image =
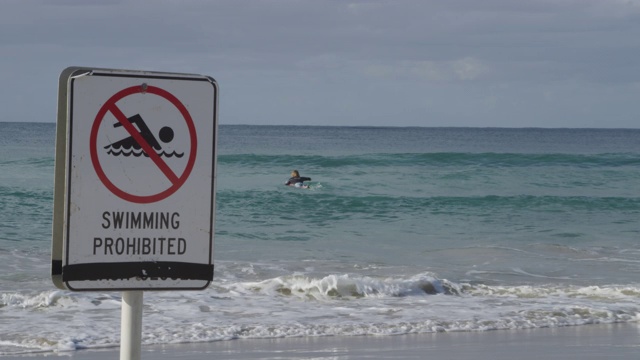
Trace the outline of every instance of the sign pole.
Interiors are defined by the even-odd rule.
[[[121,327],[120,360],[140,360],[141,356],[142,313],[143,301],[143,291],[139,290],[122,291]]]

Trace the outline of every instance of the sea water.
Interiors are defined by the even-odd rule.
[[[211,286],[201,291],[145,291],[142,344],[205,342],[237,339],[312,336],[398,335],[418,333],[520,329],[639,321],[640,308],[640,129],[542,129],[240,126],[222,125],[219,130],[214,258],[215,272]],[[55,289],[50,278],[55,123],[0,123],[0,355],[119,346],[121,297],[119,292],[74,292]],[[310,190],[283,186],[293,168],[312,178]]]

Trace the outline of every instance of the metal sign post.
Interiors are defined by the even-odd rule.
[[[137,291],[122,291],[121,325],[120,360],[139,360],[141,356],[142,315],[143,301],[143,291],[135,290]]]
[[[203,75],[70,67],[62,72],[59,83],[54,196],[54,214],[52,244],[52,280],[57,287],[75,291],[122,290],[122,359],[138,359],[140,354],[143,290],[195,290],[207,288],[213,277],[213,245],[215,204],[218,86],[213,78]]]

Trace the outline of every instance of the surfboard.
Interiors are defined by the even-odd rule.
[[[294,185],[286,185],[293,188],[302,189],[309,189],[312,187],[309,185],[296,186]]]

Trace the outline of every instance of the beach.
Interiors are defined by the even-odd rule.
[[[189,360],[226,359],[230,360],[251,359],[273,360],[284,359],[405,359],[509,360],[513,359],[526,360],[549,359],[577,360],[594,359],[637,359],[640,348],[640,325],[628,324],[594,325],[572,327],[476,332],[463,332],[389,336],[331,336],[273,339],[241,339],[203,343],[143,346],[141,359],[176,359]],[[7,360],[23,360],[29,358],[93,360],[119,359],[119,348],[96,350],[81,350],[69,352],[33,354],[19,356],[1,357]]]

